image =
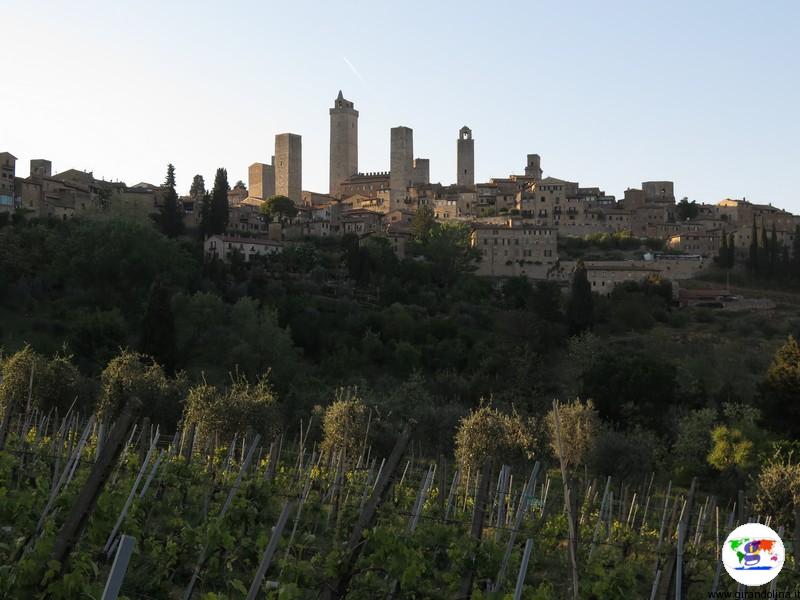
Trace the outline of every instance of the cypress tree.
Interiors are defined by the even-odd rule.
[[[788,245],[784,244],[781,247],[781,276],[789,276],[791,273],[791,264]]]
[[[758,274],[759,268],[758,234],[755,216],[754,215],[753,219],[750,248],[749,249],[749,267],[754,274]]]
[[[194,176],[190,189],[189,195],[192,201],[199,205],[200,202],[202,202],[203,197],[206,193],[204,178],[199,174]]]
[[[762,273],[769,275],[771,270],[771,266],[769,247],[769,243],[766,226],[762,218],[761,237],[759,248],[759,266]]]
[[[200,229],[203,239],[212,233],[211,216],[212,195],[208,192],[205,192],[200,202],[200,216],[201,220],[200,225]]]
[[[800,277],[800,225],[796,225],[794,233],[794,238],[792,242],[792,272],[795,277]]]
[[[590,284],[586,268],[582,260],[578,260],[573,277],[571,292],[567,307],[567,315],[570,331],[570,335],[576,335],[591,328],[593,321],[593,298]]]
[[[176,191],[175,174],[175,170],[173,165],[169,163],[167,174],[164,185],[165,190],[163,198],[163,202],[160,213],[160,223],[162,232],[169,237],[175,237],[183,231],[182,211],[178,207],[178,196]]]
[[[729,257],[728,238],[727,234],[723,228],[722,236],[721,245],[718,252],[717,262],[719,267],[724,268],[729,268]]]
[[[728,262],[729,268],[733,268],[735,266],[736,256],[735,237],[734,233],[729,234],[728,253],[729,251]]]
[[[778,272],[779,254],[779,247],[775,223],[772,223],[771,234],[769,249],[771,270],[774,275]]]
[[[209,215],[209,223],[208,234],[220,234],[225,232],[228,224],[228,192],[230,188],[228,182],[226,169],[220,167],[216,173],[214,185],[211,196]]]
[[[171,307],[171,296],[168,289],[161,282],[154,282],[151,287],[144,317],[142,323],[140,341],[140,351],[144,354],[149,355],[167,371],[171,372],[174,368],[176,349],[174,316]]]

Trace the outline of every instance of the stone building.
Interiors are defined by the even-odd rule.
[[[359,173],[348,178],[340,185],[342,199],[353,195],[358,194],[373,197],[380,191],[390,189],[390,175],[388,171],[378,172]]]
[[[709,230],[707,231],[699,231],[679,233],[668,237],[666,244],[668,248],[690,254],[698,254],[705,258],[712,258],[718,254],[722,239],[722,230]]]
[[[232,235],[210,235],[204,242],[204,250],[206,259],[218,259],[226,262],[230,261],[235,252],[240,252],[244,260],[248,262],[257,256],[267,256],[280,253],[283,249],[283,242],[259,238],[240,237]]]
[[[275,135],[275,157],[274,161],[275,179],[275,194],[287,196],[297,204],[301,204],[302,196],[302,141],[300,135],[289,133]]]
[[[378,212],[365,209],[352,209],[350,210],[342,211],[340,219],[340,231],[342,235],[353,234],[360,236],[375,232],[382,231],[382,226],[383,214]]]
[[[674,187],[674,183],[670,181],[649,181],[642,183],[642,189],[647,202],[660,202],[670,204],[675,204]]]
[[[8,152],[2,152],[0,155],[0,212],[11,212],[15,208],[16,200],[15,184],[16,174],[16,157]]]
[[[640,282],[650,277],[661,277],[661,272],[655,265],[650,266],[631,264],[625,264],[623,260],[616,264],[609,263],[603,264],[586,264],[587,277],[593,292],[602,295],[609,295],[617,284],[630,281]]]
[[[531,224],[519,224],[509,219],[505,224],[475,224],[470,237],[470,244],[481,251],[481,257],[478,263],[477,274],[496,277],[524,276],[535,279],[545,279],[558,260],[557,241],[557,229]]]
[[[354,104],[344,98],[340,90],[333,107],[329,110],[330,118],[329,193],[335,197],[342,197],[342,183],[352,176],[358,173],[358,111],[354,109]]]
[[[229,206],[232,205],[238,205],[248,197],[248,190],[243,181],[237,181],[231,189],[227,193]]]
[[[459,131],[459,137],[457,141],[457,173],[456,184],[460,187],[471,189],[475,187],[474,139],[472,137],[472,132],[467,126],[463,126]]]
[[[548,226],[557,227],[561,224],[562,216],[568,221],[570,217],[574,218],[582,208],[577,202],[568,202],[568,198],[573,199],[578,198],[578,183],[551,177],[547,177],[536,183],[527,190],[518,194],[517,208],[522,215],[535,219],[537,223]]]

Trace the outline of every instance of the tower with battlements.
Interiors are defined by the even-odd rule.
[[[459,130],[459,137],[457,143],[457,185],[461,187],[474,188],[475,181],[474,176],[474,142],[471,131],[466,125]]]
[[[358,111],[354,109],[354,104],[344,98],[340,90],[338,95],[334,102],[334,106],[330,110],[330,145],[329,194],[338,198],[341,194],[341,184],[349,177],[357,173],[358,169]]]
[[[275,194],[289,197],[296,205],[300,205],[302,200],[302,144],[300,134],[285,133],[276,135],[275,140],[274,174],[275,180]]]

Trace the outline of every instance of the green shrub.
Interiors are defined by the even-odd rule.
[[[129,350],[124,350],[121,354],[111,360],[101,374],[101,391],[97,410],[99,418],[108,421],[115,419],[129,400],[136,396],[142,403],[141,416],[150,418],[154,424],[160,425],[163,431],[174,430],[182,409],[182,402],[186,381],[182,375],[172,380],[166,376],[162,368],[149,357]]]
[[[768,515],[773,517],[774,526],[783,525],[787,531],[794,531],[795,523],[793,508],[800,500],[800,464],[794,461],[791,453],[786,454],[778,452],[764,463],[756,479],[758,491],[755,495],[755,511],[762,515]]]
[[[324,410],[323,419],[323,438],[320,451],[329,456],[338,451],[344,450],[346,458],[354,458],[360,454],[364,446],[368,418],[366,406],[356,390],[348,388],[337,389],[335,400]]]
[[[655,468],[660,454],[658,440],[652,432],[638,428],[628,432],[614,430],[606,427],[601,430],[596,437],[589,456],[588,465],[590,471],[598,476],[610,476],[625,480],[633,478],[640,479],[651,474]]]
[[[21,350],[7,357],[0,356],[0,370],[2,374],[0,385],[0,409],[4,409],[13,399],[16,410],[25,410],[30,396],[30,405],[44,412],[56,409],[63,416],[73,402],[79,410],[89,403],[81,386],[82,378],[68,356],[60,355],[49,358],[34,351],[29,345],[25,345]]]
[[[559,405],[560,426],[565,463],[572,467],[584,464],[595,438],[598,433],[601,424],[598,413],[591,400],[584,402],[576,398],[573,402]],[[548,413],[546,419],[550,445],[552,451],[555,457],[559,458],[559,447],[556,432],[556,424],[555,413],[552,408]]]
[[[266,376],[260,377],[253,383],[249,383],[243,375],[236,374],[228,388],[221,390],[204,382],[192,387],[187,394],[184,416],[184,429],[196,424],[196,439],[204,439],[210,436],[218,436],[221,443],[228,443],[236,434],[259,433],[264,441],[271,439],[279,430],[278,408],[274,392]]]
[[[506,464],[511,466],[524,464],[533,458],[535,442],[532,423],[524,420],[516,412],[508,414],[486,405],[484,405],[461,419],[455,440],[456,449],[455,454],[458,462],[464,470],[468,468],[474,471],[481,467],[485,459],[490,457],[494,459],[495,465]]]

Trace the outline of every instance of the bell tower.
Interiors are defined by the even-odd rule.
[[[459,137],[457,143],[457,177],[456,182],[459,187],[474,188],[475,183],[474,176],[474,142],[471,131],[466,125],[459,130]]]
[[[354,109],[354,104],[344,98],[340,90],[333,107],[329,109],[330,117],[330,144],[329,193],[337,198],[341,193],[341,184],[349,177],[357,173],[358,169],[358,111]]]

